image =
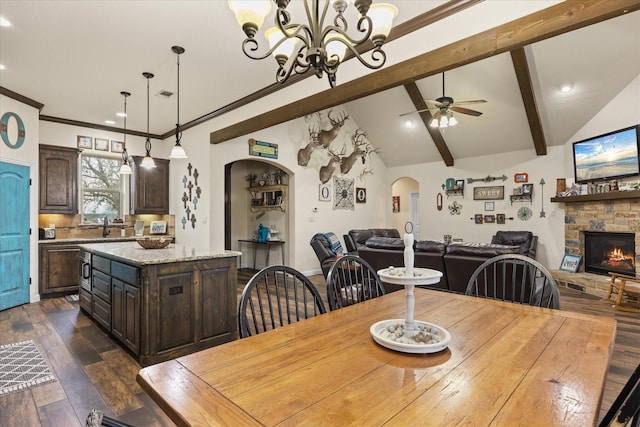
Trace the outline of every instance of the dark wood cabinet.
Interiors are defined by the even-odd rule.
[[[78,158],[80,150],[73,148],[39,145],[39,213],[77,214],[78,210]]]
[[[79,257],[80,249],[77,245],[61,244],[41,244],[39,247],[40,271],[39,284],[39,290],[41,297],[54,296],[78,292],[79,285],[78,274]]]
[[[112,315],[111,330],[113,335],[117,338],[135,354],[138,355],[140,351],[140,288],[140,271],[138,268],[114,261],[111,262]]]
[[[143,366],[174,358],[237,339],[237,280],[236,257],[229,257],[146,265],[131,264],[92,253],[93,305],[91,316],[136,356],[139,363]]]
[[[164,159],[154,158],[156,168],[145,169],[140,166],[143,157],[137,156],[132,156],[134,163],[130,183],[130,214],[169,214],[169,160]]]

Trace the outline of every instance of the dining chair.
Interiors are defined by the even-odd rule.
[[[384,288],[377,273],[371,265],[361,258],[354,255],[346,255],[337,259],[330,269],[327,278],[327,296],[329,307],[331,311],[366,300],[378,297],[385,294]]]
[[[243,290],[240,299],[238,311],[238,323],[240,339],[254,335],[321,314],[326,312],[324,304],[318,291],[311,281],[303,274],[295,269],[284,265],[274,265],[262,269],[251,278]]]
[[[638,427],[640,424],[640,364],[636,368],[623,388],[599,424],[599,427],[614,426],[623,426]]]
[[[546,268],[537,261],[525,255],[513,254],[503,254],[489,259],[477,267],[468,282],[465,294],[473,296],[556,309],[560,308],[559,294],[556,282]]]

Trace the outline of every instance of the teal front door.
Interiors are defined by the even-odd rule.
[[[29,167],[0,162],[0,310],[2,310],[29,302],[29,263],[30,255],[29,246],[30,242],[29,211],[30,186],[29,181],[30,171]]]

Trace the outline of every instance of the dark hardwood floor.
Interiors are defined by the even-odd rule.
[[[136,426],[173,426],[169,419],[134,381],[139,367],[124,349],[109,338],[98,326],[79,310],[78,302],[68,302],[63,296],[17,307],[0,312],[0,345],[31,339],[35,342],[55,373],[57,381],[0,397],[0,427],[69,426],[83,426],[88,413],[93,408],[103,411],[106,415]],[[561,309],[614,317],[618,320],[618,331],[601,410],[601,415],[609,407],[633,370],[640,361],[640,314],[615,311],[604,300],[569,289],[561,288]],[[238,277],[238,294],[254,272],[250,270],[240,270]],[[311,276],[312,280],[326,299],[323,276]]]

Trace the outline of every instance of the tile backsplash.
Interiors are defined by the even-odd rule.
[[[40,228],[54,226],[56,230],[56,239],[89,238],[95,238],[102,237],[103,227],[98,224],[81,224],[81,215],[45,214],[40,214],[38,218]],[[109,223],[108,228],[110,237],[120,237],[123,229],[126,237],[134,236],[134,232],[133,225],[136,220],[141,220],[145,222],[144,236],[150,234],[149,228],[152,221],[167,221],[167,226],[166,235],[175,236],[175,215],[126,215],[122,223]]]

